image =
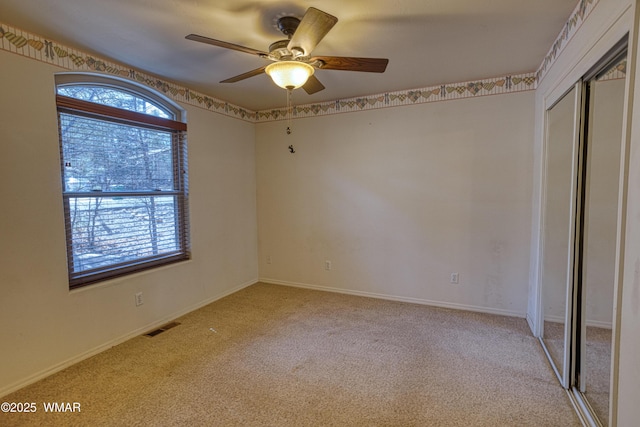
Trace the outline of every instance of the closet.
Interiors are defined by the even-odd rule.
[[[625,187],[620,171],[626,74],[626,40],[623,40],[577,83],[547,109],[544,163],[540,271],[542,322],[541,342],[562,386],[567,389],[584,421],[593,426],[607,426],[609,422],[612,358],[612,338],[617,264],[621,243],[619,204]]]

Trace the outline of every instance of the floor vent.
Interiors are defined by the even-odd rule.
[[[177,326],[181,324],[178,322],[172,322],[162,326],[157,329],[152,331],[145,334],[144,335],[149,337],[153,337],[159,334]]]

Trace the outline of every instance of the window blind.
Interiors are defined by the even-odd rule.
[[[189,249],[187,188],[186,133],[181,122],[178,127],[170,125],[171,120],[160,123],[158,116],[147,120],[144,114],[119,111],[115,114],[110,114],[114,108],[90,104],[59,96],[58,108],[67,248],[70,287],[75,287],[167,263],[188,259]]]

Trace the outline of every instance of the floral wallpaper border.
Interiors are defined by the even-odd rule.
[[[445,84],[422,88],[400,91],[294,106],[291,113],[293,118],[310,117],[426,103],[533,90],[590,13],[600,0],[581,0],[574,11],[539,68],[536,72],[458,83]],[[155,89],[174,100],[189,104],[228,116],[251,122],[261,122],[283,120],[288,117],[286,108],[252,111],[216,98],[211,97],[126,66],[105,60],[33,34],[21,30],[0,22],[0,49],[43,62],[49,63],[71,71],[92,71],[127,78]]]
[[[336,100],[332,101],[293,106],[291,114],[293,118],[309,117],[384,108],[419,104],[492,95],[525,91],[535,89],[536,78],[534,73],[517,75],[459,83],[438,85],[424,88],[410,90],[390,92],[380,94]],[[257,112],[257,121],[261,122],[287,119],[287,108],[264,110]]]

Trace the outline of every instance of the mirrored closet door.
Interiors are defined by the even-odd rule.
[[[579,330],[576,334],[577,349],[574,386],[586,400],[602,425],[607,425],[609,414],[613,311],[616,269],[619,188],[625,82],[626,54],[618,56],[606,67],[585,82],[585,114],[587,118],[584,142],[583,188],[578,247],[578,259],[577,296],[579,308]]]
[[[579,139],[579,116],[575,113],[580,110],[581,85],[577,84],[547,111],[547,131],[545,147],[545,187],[543,207],[542,260],[541,279],[543,290],[543,305],[544,317],[542,341],[558,377],[564,387],[568,389],[570,330],[568,326],[571,320],[574,244],[574,219],[576,215],[576,181]]]
[[[616,257],[619,247],[619,212],[621,158],[626,68],[626,43],[622,43],[547,111],[547,128],[545,150],[544,198],[542,217],[541,274],[543,320],[541,342],[562,385],[570,391],[585,421],[593,426],[608,426],[609,420],[613,313],[616,271]]]

